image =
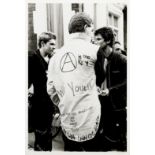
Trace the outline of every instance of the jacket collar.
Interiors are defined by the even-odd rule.
[[[70,39],[81,39],[87,41],[91,42],[89,41],[91,41],[91,37],[84,33],[72,33],[74,34],[70,34]]]

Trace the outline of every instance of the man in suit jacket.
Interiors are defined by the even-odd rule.
[[[122,49],[121,44],[119,41],[115,41],[114,45],[115,51],[116,51],[122,54],[127,55],[127,52]]]
[[[46,57],[52,54],[54,49],[55,49],[56,38],[55,34],[54,34],[50,32],[44,32],[39,36],[38,45],[39,46],[38,50],[31,52],[29,52],[28,59],[28,88],[29,86],[29,89],[32,84],[34,89],[34,94],[31,100],[32,106],[31,111],[32,117],[33,121],[29,120],[32,121],[35,134],[35,139],[34,150],[39,151],[51,151],[52,149],[51,127],[53,104],[49,97],[47,93],[46,85],[47,79],[47,72],[48,64],[46,61]]]

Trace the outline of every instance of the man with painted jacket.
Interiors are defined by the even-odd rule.
[[[101,109],[96,87],[96,77],[94,69],[94,66],[97,59],[97,53],[100,47],[91,43],[91,38],[93,34],[93,27],[92,20],[87,14],[83,13],[76,13],[71,19],[69,25],[70,40],[63,47],[59,49],[50,61],[48,71],[47,91],[50,96],[51,100],[57,105],[60,111],[61,115],[61,128],[62,126],[64,145],[65,151],[99,151],[98,138],[98,130],[100,121]]]

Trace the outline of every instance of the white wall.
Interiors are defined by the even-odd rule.
[[[103,27],[103,26],[107,26],[107,5],[104,3],[97,3],[96,8],[96,19],[97,17],[96,22],[96,27],[97,29]]]
[[[63,6],[63,21],[64,35],[64,45],[68,40],[69,38],[68,25],[71,18],[74,14],[74,13],[71,9],[71,4],[69,3],[64,3]]]
[[[124,46],[124,26],[123,19],[123,15],[122,8],[123,10],[123,5],[112,4],[110,3],[108,4],[107,5],[107,12],[110,12],[114,14],[118,17],[118,32],[119,30],[118,37],[118,42],[119,40],[122,46],[123,48]],[[108,19],[108,16],[107,17]]]
[[[47,31],[47,16],[46,7],[46,3],[36,3],[36,11],[34,11],[34,33],[37,33],[35,34],[40,35],[42,32]]]
[[[84,3],[84,12],[88,14],[89,14],[89,15],[93,20],[94,18],[94,4],[92,3]]]
[[[122,14],[119,19],[119,28],[118,26],[119,30],[118,39],[120,42],[123,50],[124,48],[124,29],[123,18],[123,14]]]

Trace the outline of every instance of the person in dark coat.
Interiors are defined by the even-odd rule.
[[[53,104],[47,93],[47,89],[46,85],[47,79],[47,75],[48,63],[46,58],[53,53],[53,50],[55,49],[56,39],[56,35],[50,32],[44,32],[39,36],[38,45],[39,45],[39,49],[35,51],[31,52],[29,52],[28,57],[28,87],[29,89],[32,85],[34,89],[34,93],[32,97],[30,102],[31,106],[30,112],[28,117],[30,117],[29,120],[31,123],[34,129],[35,137],[34,150],[39,151],[51,151],[52,149],[51,125],[52,118]]]
[[[121,44],[119,41],[115,41],[114,45],[115,51],[125,55],[127,55],[127,52],[122,49]]]
[[[114,51],[113,44],[114,46],[114,34],[111,28],[109,27],[104,27],[95,31],[95,40],[96,44],[100,45],[101,50],[99,54],[98,55],[98,59],[95,68],[96,68],[97,84],[101,88],[102,92],[100,97],[100,100],[102,108],[102,116],[103,138],[103,151],[117,150],[122,151],[126,151],[127,143],[126,137],[127,133],[127,114],[126,110],[127,102],[127,60],[126,56],[118,52]],[[106,73],[106,77],[102,76]]]

